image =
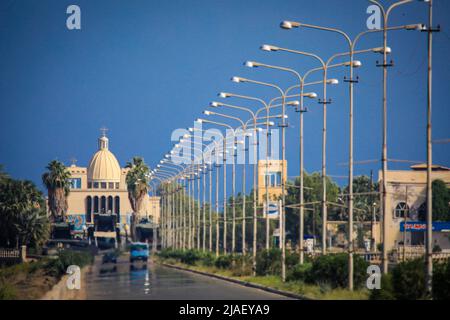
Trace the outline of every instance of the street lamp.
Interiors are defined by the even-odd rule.
[[[282,196],[282,209],[280,213],[280,239],[283,239],[281,247],[282,251],[282,279],[284,282],[286,277],[285,254],[285,245],[284,241],[285,233],[285,194],[286,190],[285,185],[285,178],[286,180],[285,171],[285,129],[287,125],[285,115],[286,100],[284,91],[278,86],[274,84],[238,77],[234,76],[231,80],[238,83],[243,82],[250,83],[266,87],[274,88],[279,92],[282,97],[282,117],[280,125],[282,129],[282,157],[281,168]],[[257,272],[256,271],[256,238],[253,239],[253,273]],[[256,229],[257,220],[256,213],[256,206],[254,209],[254,228]],[[277,68],[281,70],[287,71],[288,70],[281,68]],[[254,230],[254,234],[256,235],[256,230]]]

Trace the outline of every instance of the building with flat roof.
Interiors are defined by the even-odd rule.
[[[411,166],[411,170],[388,170],[386,175],[387,189],[387,204],[385,217],[387,220],[388,227],[386,237],[386,243],[388,250],[395,249],[401,247],[404,243],[408,246],[424,246],[426,225],[425,221],[419,221],[419,216],[426,214],[426,185],[427,173],[425,164],[419,164]],[[446,222],[433,222],[433,245],[439,245],[443,250],[450,249],[450,228]],[[433,165],[432,170],[432,180],[443,180],[448,187],[450,187],[450,169],[439,165]],[[376,243],[380,243],[382,239],[382,222],[376,222],[373,227],[373,231]],[[379,176],[380,187],[382,187],[382,175],[380,171]]]

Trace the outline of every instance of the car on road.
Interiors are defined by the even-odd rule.
[[[114,251],[110,252],[108,252],[103,255],[102,259],[102,263],[104,264],[108,263],[112,263],[116,264],[117,262],[117,253]]]
[[[132,263],[135,261],[141,260],[145,262],[147,262],[149,255],[149,245],[146,243],[135,242],[137,243],[131,243],[130,246],[130,262]]]

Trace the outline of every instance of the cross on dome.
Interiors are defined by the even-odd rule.
[[[106,133],[109,129],[104,126],[101,128],[100,129],[101,133],[102,131],[102,136],[105,137],[106,137]]]

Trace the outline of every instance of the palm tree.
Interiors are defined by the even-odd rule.
[[[149,177],[150,168],[145,163],[143,157],[133,157],[132,162],[127,162],[126,166],[129,170],[126,177],[126,181],[128,193],[128,197],[133,211],[131,219],[130,234],[133,241],[135,241],[136,235],[136,223],[137,217],[142,211],[145,197],[148,193]]]
[[[5,172],[4,173],[3,165],[0,164],[0,183],[2,183],[7,180],[9,179],[9,175]]]
[[[34,207],[30,207],[17,217],[14,225],[16,228],[20,246],[21,245],[29,245],[35,247],[42,245],[46,240],[49,236],[50,231],[50,227],[48,219],[45,210],[38,208]]]
[[[0,247],[12,247],[20,245],[34,246],[35,247],[40,245],[48,239],[49,233],[48,227],[49,223],[46,212],[44,196],[31,181],[14,180],[10,179],[0,180]]]
[[[49,172],[45,172],[42,176],[42,180],[48,191],[48,201],[49,209],[51,213],[51,217],[53,221],[57,218],[60,218],[64,220],[67,210],[68,206],[67,201],[67,197],[69,193],[70,179],[70,173],[63,164],[55,159],[48,164],[46,168]]]

